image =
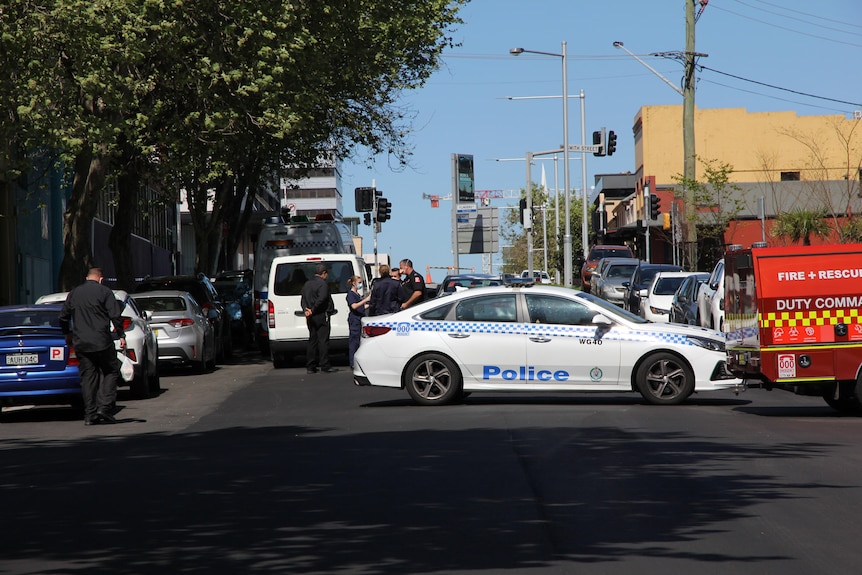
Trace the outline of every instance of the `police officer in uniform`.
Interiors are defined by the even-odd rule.
[[[411,259],[404,259],[400,261],[400,272],[406,276],[402,283],[407,299],[400,306],[402,310],[416,304],[420,303],[426,299],[425,283],[422,275],[415,271]]]

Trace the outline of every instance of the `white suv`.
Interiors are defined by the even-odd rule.
[[[714,329],[718,331],[723,331],[724,315],[724,259],[717,262],[707,282],[701,285],[698,295],[698,324],[704,327]]]

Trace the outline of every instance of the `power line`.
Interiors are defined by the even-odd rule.
[[[808,18],[813,18],[846,26],[853,27],[862,28],[862,26],[851,24],[845,21],[833,19],[797,10],[762,0],[752,0],[755,2],[790,12],[802,15]]]
[[[828,41],[849,46],[858,47],[862,48],[862,44],[858,44],[839,40],[830,37],[811,34],[794,29],[778,25],[773,23],[748,16],[717,6],[716,5],[715,9],[729,13],[742,18],[751,20],[767,26],[773,27],[805,36]]]
[[[762,82],[746,78],[736,75],[724,72],[701,65],[697,67],[702,70],[708,70],[712,72],[737,79],[743,81],[799,95],[812,98],[859,107],[862,107],[862,103],[846,101],[807,93]]]
[[[741,0],[732,0],[737,3],[752,9],[764,12],[771,15],[803,23],[808,26],[814,26],[828,30],[850,35],[858,36],[862,35],[858,32],[853,32],[813,22],[810,19],[815,18],[850,26],[852,25],[828,19],[822,18],[818,16],[781,7],[775,6],[780,9],[795,12],[805,17],[804,19],[798,17],[781,14],[777,12],[751,5]]]
[[[735,86],[718,82],[700,77],[698,81],[725,88],[771,99],[809,107],[840,113],[846,113],[846,110],[840,110],[833,107],[829,107],[806,103],[795,100],[780,97],[742,88]]]

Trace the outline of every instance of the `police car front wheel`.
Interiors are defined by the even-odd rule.
[[[695,383],[693,371],[684,361],[672,354],[664,352],[651,354],[643,361],[637,371],[636,378],[636,387],[647,402],[658,405],[673,405],[681,403],[693,392]]]
[[[420,405],[441,405],[448,404],[461,397],[462,381],[460,371],[452,360],[440,354],[426,354],[416,358],[408,364],[405,374],[405,386],[412,399]]]

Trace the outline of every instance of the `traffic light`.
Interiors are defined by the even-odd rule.
[[[592,152],[594,156],[605,156],[605,128],[600,129],[602,130],[594,131],[592,137],[593,145],[598,145],[600,149],[596,152]]]
[[[660,206],[660,201],[659,197],[655,194],[651,194],[650,199],[650,219],[655,220],[658,218]]]
[[[617,136],[612,129],[608,134],[607,140],[606,151],[607,156],[611,156],[616,150]]]
[[[365,213],[363,216],[363,223],[366,225],[371,225],[372,222],[371,217],[371,213]]]
[[[671,214],[669,212],[665,212],[667,213],[662,214],[663,218],[663,229],[666,230],[670,230],[672,226],[671,218]]]
[[[360,213],[373,211],[374,207],[374,200],[375,188],[371,187],[357,187],[355,190],[355,211]]]
[[[523,225],[524,223],[524,216],[526,208],[526,198],[521,198],[519,202],[519,212],[518,210],[520,224]]]
[[[380,197],[377,201],[376,223],[382,223],[390,219],[391,215],[391,204],[385,197]]]

